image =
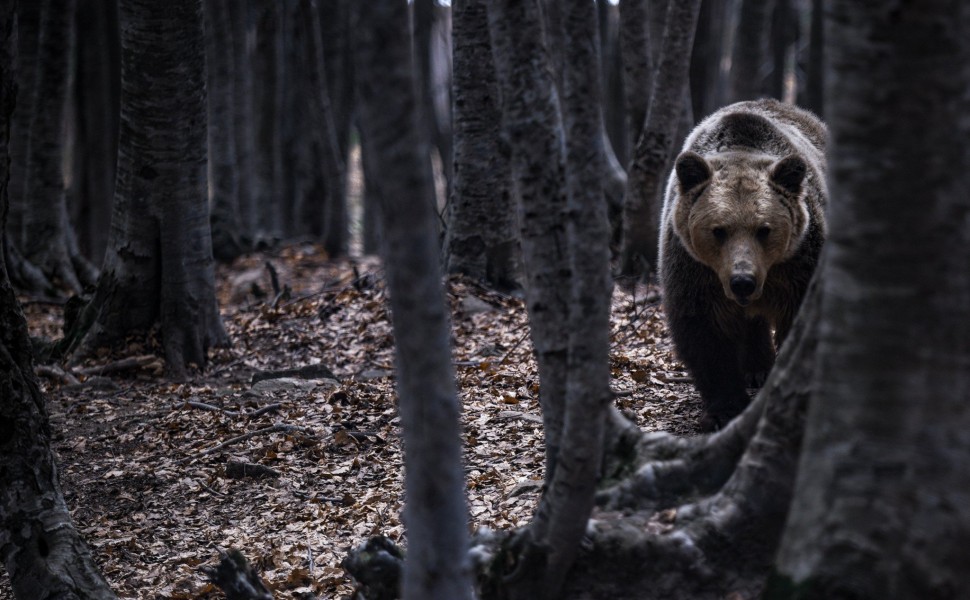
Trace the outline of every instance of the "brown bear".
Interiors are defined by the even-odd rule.
[[[785,340],[812,276],[826,235],[825,212],[827,197],[824,168],[827,132],[823,123],[812,113],[778,101],[765,99],[738,103],[722,108],[702,121],[688,137],[669,180],[661,217],[659,268],[665,311],[677,354],[689,370],[705,406],[702,428],[721,428],[749,404],[746,386],[760,386],[773,364],[776,350]]]

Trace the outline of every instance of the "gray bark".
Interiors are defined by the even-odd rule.
[[[562,5],[562,24],[564,36],[562,107],[566,132],[566,173],[568,189],[568,242],[572,269],[569,326],[568,378],[566,388],[566,410],[556,470],[545,497],[550,508],[548,531],[541,542],[550,549],[544,588],[545,598],[556,598],[577,555],[594,502],[594,492],[599,479],[606,409],[611,400],[609,359],[610,339],[609,319],[612,282],[609,267],[609,227],[602,174],[606,171],[605,135],[602,128],[601,89],[595,7],[586,0],[572,0]]]
[[[59,485],[44,397],[33,374],[32,351],[25,320],[4,267],[4,261],[0,260],[0,409],[0,557],[9,576],[15,598],[23,600],[42,598],[89,599],[115,598],[73,525]],[[18,50],[13,0],[1,0],[0,5],[0,247],[4,245],[10,171],[10,125],[16,94],[15,58]]]
[[[811,0],[811,14],[808,49],[805,68],[806,74],[806,79],[803,92],[803,97],[799,99],[799,103],[821,117],[825,115],[824,98],[825,79],[824,56],[824,0]]]
[[[229,46],[221,50],[232,55],[232,128],[236,158],[237,202],[239,211],[240,235],[244,247],[250,246],[257,219],[253,188],[255,160],[255,141],[253,123],[253,87],[251,59],[248,45],[250,14],[250,1],[233,0],[226,4],[229,22]]]
[[[556,88],[544,42],[540,8],[537,1],[517,2],[502,0],[488,5],[489,28],[496,71],[502,98],[503,132],[510,147],[513,178],[519,200],[518,208],[524,268],[526,276],[526,300],[532,338],[541,382],[540,398],[545,436],[547,482],[554,476],[565,408],[565,385],[568,378],[568,333],[562,326],[569,318],[570,271],[566,225],[565,144]]]
[[[30,123],[36,102],[36,76],[38,44],[42,1],[18,2],[17,10],[18,48],[16,63],[18,83],[17,96],[11,126],[10,146],[11,166],[9,187],[8,246],[20,247],[23,242],[24,187],[26,179],[28,146]]]
[[[254,231],[256,238],[279,238],[282,234],[283,168],[280,129],[283,102],[282,69],[282,10],[277,0],[258,0],[255,4],[256,38],[252,61],[254,82],[254,107],[255,165],[253,182],[254,186],[253,194],[259,220]]]
[[[723,100],[724,84],[721,74],[721,67],[724,56],[725,40],[727,27],[725,21],[730,3],[725,0],[702,0],[692,54],[690,70],[690,91],[692,102],[692,110],[694,118],[698,122],[724,104]]]
[[[785,101],[789,54],[795,42],[797,35],[797,26],[793,11],[792,0],[774,0],[774,9],[772,13],[771,28],[771,55],[772,53],[770,84],[768,90],[771,97]]]
[[[449,327],[440,276],[435,216],[431,205],[432,183],[422,165],[428,149],[418,127],[418,102],[411,67],[410,39],[403,24],[408,16],[405,2],[359,3],[357,66],[362,128],[372,147],[382,177],[374,180],[381,203],[386,244],[385,253],[395,339],[399,403],[405,447],[405,513],[408,541],[402,598],[456,600],[473,598],[468,550],[467,522],[460,441],[459,408],[449,346]]]
[[[446,184],[446,193],[450,194],[452,179],[453,154],[451,133],[446,125],[450,119],[448,114],[440,115],[435,101],[437,81],[435,71],[434,54],[440,50],[434,34],[440,29],[439,23],[446,18],[443,14],[444,8],[438,5],[437,0],[415,0],[412,4],[412,20],[414,31],[414,49],[423,129],[439,155]]]
[[[362,244],[364,254],[371,255],[378,254],[383,244],[383,231],[381,211],[377,180],[379,173],[375,164],[375,150],[364,132],[360,131],[361,162],[364,184],[362,193],[363,213],[363,221]]]
[[[80,0],[78,4],[77,27],[80,33],[78,37],[77,80],[75,92],[77,107],[77,144],[74,152],[77,171],[74,185],[78,216],[77,226],[78,242],[83,253],[98,264],[102,262],[107,242],[104,233],[110,225],[111,202],[114,192],[120,109],[120,36],[116,3],[97,0]]]
[[[240,187],[234,115],[235,95],[234,62],[235,56],[232,50],[232,29],[229,11],[229,0],[202,0],[204,6],[205,24],[205,56],[207,80],[208,157],[209,197],[211,208],[212,245],[215,257],[221,261],[230,262],[244,252],[243,232],[240,214]]]
[[[765,95],[766,67],[768,63],[770,26],[774,0],[741,0],[739,21],[732,50],[730,77],[730,102],[755,99]]]
[[[74,32],[73,21],[76,4],[75,0],[44,0],[41,11],[40,34],[38,41],[38,62],[35,73],[36,102],[31,115],[24,186],[24,255],[57,285],[76,293],[95,281],[98,272],[80,254],[74,232],[68,217],[63,166],[65,132],[64,125],[70,66],[70,54]]]
[[[623,96],[626,115],[626,124],[627,138],[624,146],[630,150],[636,145],[638,135],[645,123],[652,88],[655,67],[654,58],[651,48],[651,30],[648,25],[648,0],[622,0],[619,5],[619,45],[621,57],[623,81]]]
[[[970,380],[970,240],[967,217],[970,212],[970,152],[965,142],[970,132],[970,4],[939,0],[910,4],[834,0],[826,7],[827,71],[831,84],[825,100],[832,134],[829,268],[824,279],[823,326],[817,356],[819,377],[813,391],[795,499],[779,557],[774,589],[777,598],[953,598],[970,585],[965,549],[970,536],[970,475],[965,464],[968,447]]]
[[[486,4],[483,0],[457,0],[453,5],[454,104],[453,108],[455,137],[453,180],[444,247],[446,272],[465,274],[498,289],[510,290],[518,287],[519,253],[515,224],[515,212],[508,149],[501,145],[501,116],[500,97],[489,38]]]
[[[685,108],[691,52],[700,4],[700,0],[686,0],[682,2],[670,2],[668,7],[660,61],[652,88],[649,110],[634,151],[633,159],[627,172],[628,176],[624,210],[623,239],[620,273],[625,276],[640,276],[646,267],[655,268],[657,256],[660,200],[664,176],[668,168]]]
[[[204,50],[201,0],[180,0],[162,5],[152,0],[123,0],[120,5],[123,56],[122,69],[121,127],[117,182],[108,250],[95,295],[80,317],[78,329],[66,337],[65,345],[75,345],[84,334],[80,354],[99,346],[117,343],[132,331],[146,331],[159,322],[168,369],[175,377],[184,377],[190,365],[205,367],[208,347],[228,342],[215,300],[213,259],[206,194],[206,100]]]

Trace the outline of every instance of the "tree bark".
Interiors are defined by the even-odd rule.
[[[226,7],[227,17],[229,21],[229,45],[221,51],[231,54],[233,94],[231,100],[232,129],[236,158],[237,198],[241,241],[244,248],[251,247],[257,218],[253,188],[255,160],[255,141],[253,123],[253,86],[251,58],[248,41],[250,28],[250,1],[228,1]]]
[[[410,40],[405,27],[408,6],[403,2],[359,3],[357,60],[358,86],[364,135],[373,145],[375,163],[379,165],[381,177],[375,180],[382,207],[390,300],[395,337],[399,402],[405,446],[405,516],[408,540],[402,595],[406,599],[469,599],[473,597],[468,557],[467,520],[461,459],[459,408],[449,346],[449,329],[440,275],[435,215],[431,205],[432,183],[422,165],[429,149],[418,128],[418,103],[411,61]]]
[[[255,150],[254,195],[258,220],[254,232],[256,238],[278,238],[282,236],[283,174],[281,136],[281,113],[283,109],[282,54],[282,8],[276,0],[257,0],[255,4],[256,34],[255,47],[252,60],[254,82],[254,133],[256,140]]]
[[[699,122],[723,104],[723,80],[721,73],[725,43],[724,42],[726,28],[725,19],[729,12],[727,0],[702,0],[692,54],[690,70],[690,91],[694,121]]]
[[[755,99],[764,95],[766,75],[765,66],[768,62],[769,37],[772,11],[774,6],[774,0],[741,0],[739,22],[732,50],[730,77],[731,90],[730,95],[731,102]]]
[[[73,524],[59,485],[44,398],[33,374],[32,351],[25,320],[6,272],[4,261],[0,260],[0,414],[0,555],[9,575],[15,598],[109,599],[114,597]],[[15,62],[17,51],[16,21],[13,0],[1,0],[0,5],[0,235],[2,248],[8,207],[8,185],[10,174],[10,125],[16,94]]]
[[[235,56],[232,50],[232,29],[228,5],[231,0],[202,0],[204,6],[206,82],[207,91],[208,147],[209,194],[211,206],[212,247],[215,256],[219,261],[230,262],[244,252],[243,230],[240,215],[240,186],[234,114],[236,92],[235,87]]]
[[[814,389],[796,491],[772,589],[775,598],[948,598],[960,595],[970,582],[965,556],[970,530],[970,505],[966,501],[970,475],[965,467],[970,417],[965,405],[970,392],[970,246],[966,220],[970,212],[970,154],[964,141],[970,133],[970,5],[937,0],[916,5],[832,0],[827,9],[827,71],[831,84],[826,100],[832,134],[829,268],[824,279],[823,323],[818,351],[819,379]]]
[[[565,144],[555,85],[544,41],[540,8],[537,0],[522,2],[502,0],[488,5],[489,28],[498,81],[502,98],[503,130],[510,147],[513,178],[519,200],[518,209],[524,268],[526,275],[526,300],[532,338],[542,385],[540,392],[546,448],[546,478],[549,482],[554,475],[564,414],[565,383],[568,378],[568,333],[561,325],[568,321],[570,273],[566,225]]]
[[[812,0],[809,38],[804,95],[800,100],[800,104],[817,114],[821,119],[825,113],[824,100],[825,79],[824,56],[825,51],[824,14],[824,0]]]
[[[116,3],[97,0],[80,0],[78,5],[77,30],[86,34],[78,36],[77,81],[74,94],[77,106],[77,146],[74,151],[78,175],[74,183],[75,195],[79,216],[77,227],[79,245],[83,253],[98,265],[103,259],[107,242],[104,232],[110,227],[111,202],[113,198],[119,129],[120,101],[120,33]]]
[[[73,21],[76,4],[75,0],[44,0],[41,10],[40,33],[38,41],[38,59],[35,75],[36,102],[31,116],[24,187],[24,255],[57,285],[76,293],[96,280],[97,270],[81,256],[73,228],[68,217],[63,166],[65,111],[70,70],[70,56],[74,35]]]
[[[201,0],[180,0],[161,5],[151,0],[123,0],[120,4],[123,58],[122,66],[121,133],[115,200],[107,256],[94,298],[83,311],[76,329],[65,338],[64,345],[73,350],[80,340],[80,356],[98,346],[114,344],[133,331],[146,331],[159,322],[167,366],[174,377],[184,377],[190,365],[205,367],[209,346],[228,343],[215,300],[214,270],[206,190],[206,101],[204,49]]]
[[[664,177],[671,159],[680,119],[684,113],[691,51],[701,0],[686,0],[682,2],[669,2],[660,63],[653,83],[649,110],[634,151],[634,156],[629,168],[624,210],[623,239],[620,274],[627,277],[637,277],[644,273],[645,268],[655,268],[658,249],[659,209]]]
[[[651,49],[651,31],[648,25],[649,17],[648,0],[622,0],[619,5],[619,45],[621,57],[623,81],[623,97],[626,114],[626,124],[627,138],[625,142],[626,149],[634,149],[638,134],[644,126],[649,105],[655,68],[654,58]]]
[[[518,239],[515,230],[515,212],[508,149],[501,144],[501,117],[500,96],[489,37],[486,4],[483,0],[457,0],[453,5],[454,106],[454,163],[452,188],[444,247],[446,271],[450,273],[460,273],[484,282],[497,289],[510,290],[518,288],[519,260]]]

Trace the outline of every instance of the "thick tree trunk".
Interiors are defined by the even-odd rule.
[[[641,276],[647,268],[655,268],[657,259],[660,201],[665,175],[673,152],[681,118],[684,114],[691,52],[700,4],[700,0],[686,0],[682,2],[669,2],[660,62],[653,84],[648,114],[634,151],[634,156],[629,168],[624,210],[623,241],[620,270],[621,275],[632,277]]]
[[[449,328],[440,274],[435,216],[431,204],[432,182],[422,165],[428,148],[418,129],[418,105],[411,67],[410,40],[405,27],[408,6],[403,2],[359,3],[357,69],[362,124],[380,170],[377,191],[381,200],[386,243],[385,255],[395,338],[399,402],[405,447],[405,514],[408,542],[402,593],[403,599],[456,600],[473,598],[468,558],[467,516],[461,460],[459,409],[449,346]]]
[[[23,600],[42,598],[89,599],[115,598],[73,525],[59,485],[44,398],[33,374],[32,351],[25,320],[7,276],[4,261],[0,260],[0,412],[0,553],[16,598]],[[16,93],[15,60],[17,49],[13,0],[1,0],[0,5],[0,239],[2,248],[8,203],[10,125]]]
[[[74,36],[73,20],[76,4],[75,0],[44,0],[42,6],[36,77],[36,101],[30,122],[24,195],[24,255],[57,285],[77,293],[96,280],[97,270],[81,256],[68,216],[63,166],[64,148],[64,122],[70,67],[70,53]]]
[[[500,137],[501,119],[500,97],[489,36],[486,3],[482,0],[457,0],[453,5],[454,104],[453,108],[455,137],[453,181],[444,247],[446,271],[450,273],[461,273],[482,281],[495,288],[508,290],[518,288],[519,256],[518,239],[515,226],[515,212],[508,150],[502,146]]]
[[[731,86],[730,95],[731,102],[754,99],[763,96],[766,90],[765,86],[766,74],[765,67],[768,63],[769,39],[772,10],[774,6],[774,0],[741,0],[740,12],[738,28],[735,34],[731,60],[730,81]]]
[[[215,300],[213,260],[206,195],[206,100],[204,50],[201,0],[180,0],[162,5],[152,0],[123,0],[120,4],[123,58],[122,66],[121,133],[116,191],[108,251],[95,296],[83,312],[77,328],[64,342],[74,346],[83,334],[81,354],[96,347],[116,343],[133,331],[146,331],[160,322],[162,343],[170,372],[177,377],[185,376],[189,365],[205,366],[208,347],[228,342]]]
[[[702,0],[691,60],[690,73],[690,90],[694,120],[698,122],[723,104],[723,79],[721,75],[721,66],[723,59],[725,45],[724,40],[727,27],[725,21],[729,2],[725,0]]]
[[[510,147],[513,176],[519,199],[518,207],[524,268],[526,275],[526,299],[532,337],[542,386],[540,392],[546,448],[546,477],[549,482],[554,476],[564,415],[565,384],[568,378],[568,332],[561,325],[568,321],[570,273],[566,225],[565,144],[555,85],[544,42],[540,7],[537,0],[524,1],[501,0],[488,4],[489,28],[496,71],[502,98],[503,128]]]
[[[655,66],[651,49],[650,29],[648,25],[648,0],[622,0],[619,5],[619,46],[621,57],[623,81],[623,98],[626,114],[626,124],[627,138],[625,142],[626,148],[631,149],[635,147],[638,135],[645,123],[650,100],[650,89],[652,91]]]
[[[970,244],[967,225],[970,212],[970,155],[965,142],[970,134],[970,4],[939,0],[910,4],[832,0],[827,9],[828,69],[831,85],[826,100],[832,134],[829,264],[824,280],[823,327],[817,355],[819,377],[814,388],[796,494],[778,562],[773,598],[954,598],[970,585],[965,552],[970,535],[968,451],[970,376]]]
[[[232,0],[202,0],[204,6],[205,38],[205,56],[207,80],[208,157],[209,195],[211,207],[212,245],[215,257],[221,261],[230,262],[244,252],[243,232],[240,214],[240,188],[234,115],[234,106],[236,101],[234,54],[232,50],[232,28],[228,4]]]

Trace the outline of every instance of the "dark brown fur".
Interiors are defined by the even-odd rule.
[[[662,215],[660,238],[660,275],[667,317],[677,352],[693,376],[706,408],[705,427],[721,427],[749,403],[746,386],[761,384],[774,362],[775,350],[784,341],[806,291],[826,235],[824,213],[827,197],[824,177],[825,127],[812,113],[772,100],[759,100],[726,106],[703,121],[688,138],[668,184]]]

